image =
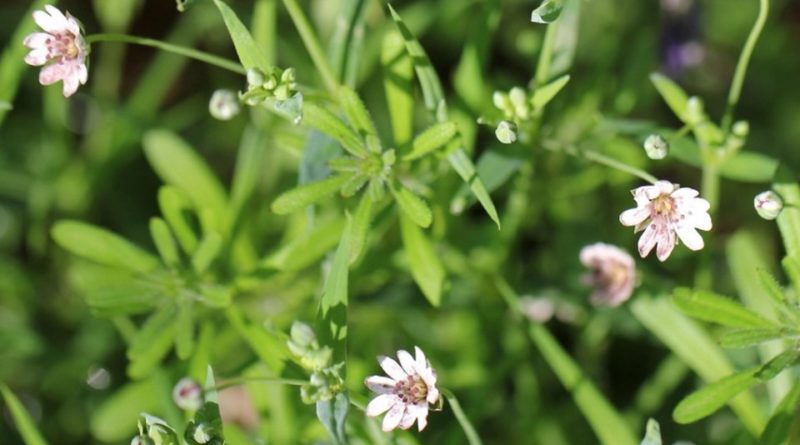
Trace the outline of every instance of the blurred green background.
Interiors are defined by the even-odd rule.
[[[60,87],[40,87],[35,68],[22,66],[22,41],[12,34],[31,6],[29,1],[13,0],[0,3],[1,98],[14,91],[13,110],[0,114],[0,379],[16,392],[52,444],[127,443],[138,407],[169,412],[171,386],[184,372],[174,357],[137,389],[125,375],[125,345],[113,321],[92,315],[68,277],[74,259],[53,244],[48,231],[56,219],[75,218],[103,226],[151,250],[147,220],[159,213],[156,196],[160,182],[143,155],[140,137],[151,128],[169,128],[189,141],[226,184],[230,182],[242,133],[247,124],[269,128],[263,171],[249,215],[259,258],[276,250],[296,220],[271,214],[268,203],[296,183],[305,132],[260,113],[247,111],[228,123],[214,120],[208,114],[207,102],[215,88],[244,89],[244,80],[235,74],[145,48],[100,42],[92,47],[89,82],[69,101],[60,96]],[[628,190],[641,184],[623,173],[531,147],[499,145],[490,127],[479,126],[471,147],[474,159],[491,150],[506,157],[512,169],[531,169],[530,182],[521,183],[516,172],[491,194],[502,216],[519,199],[529,200],[521,220],[499,232],[477,205],[460,215],[449,214],[445,195],[433,232],[449,275],[449,290],[440,309],[427,304],[397,256],[399,238],[391,220],[377,221],[367,257],[350,274],[349,389],[367,394],[360,380],[378,371],[373,356],[419,345],[427,352],[445,386],[454,389],[486,443],[596,444],[591,429],[496,290],[491,276],[501,274],[522,294],[549,297],[568,306],[571,315],[547,325],[605,395],[642,433],[648,415],[660,420],[666,442],[682,439],[701,444],[754,443],[729,410],[689,427],[672,423],[671,409],[698,381],[679,364],[671,374],[675,380],[653,406],[640,401],[638,391],[670,353],[638,323],[627,308],[600,309],[589,306],[577,254],[582,246],[602,240],[635,252],[635,238],[616,221],[621,210],[634,206]],[[572,81],[548,108],[542,133],[568,140],[605,119],[637,119],[676,129],[680,126],[648,81],[651,71],[667,72],[692,94],[703,97],[710,116],[719,118],[739,51],[758,11],[756,0],[585,0],[561,44]],[[527,19],[538,2],[513,0],[399,1],[393,2],[427,49],[454,108],[474,121],[488,110],[491,91],[526,84],[532,78],[545,29]],[[765,154],[800,168],[800,88],[796,87],[800,65],[800,2],[776,0],[752,61],[736,117],[750,122],[750,137],[745,149]],[[177,42],[236,59],[223,23],[210,1],[199,0],[184,14],[170,1],[61,1],[58,5],[80,19],[88,32],[122,32]],[[718,289],[735,295],[723,253],[728,236],[745,227],[753,230],[766,254],[780,251],[775,227],[755,215],[751,198],[768,186],[724,180],[714,233],[706,237]],[[319,287],[319,267],[313,266],[296,273],[273,275],[236,302],[241,307],[285,331],[294,319],[313,319]],[[293,388],[250,385],[264,420],[258,430],[265,443],[310,443],[325,437],[309,406],[303,406]],[[389,132],[379,61],[380,38],[389,25],[381,2],[374,1],[366,9],[364,44],[358,72],[358,88],[381,132]],[[255,3],[277,10],[277,29],[253,31],[272,50],[278,66],[295,68],[303,83],[319,84],[314,68],[280,2],[262,0]],[[597,148],[685,186],[699,188],[699,170],[671,160],[657,163],[646,159],[637,136],[613,134],[597,140]],[[639,262],[645,282],[636,296],[690,284],[699,259],[680,247],[664,265],[651,258]],[[228,377],[258,365],[254,355],[222,320],[215,331],[213,364]],[[412,443],[464,444],[458,425],[447,412],[433,414],[426,432],[404,436]],[[334,31],[342,2],[338,0],[301,2],[325,43]],[[480,83],[459,84],[465,45],[480,53]],[[21,444],[8,414],[0,420],[0,443]],[[244,23],[251,23],[253,1],[230,1]],[[755,354],[734,354],[734,363],[752,363]],[[499,20],[493,33],[484,28],[490,13]],[[425,122],[420,99],[419,123]]]

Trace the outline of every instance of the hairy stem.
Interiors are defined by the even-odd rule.
[[[283,3],[296,27],[305,46],[314,64],[321,76],[328,90],[334,95],[338,88],[338,83],[336,77],[324,50],[323,50],[315,33],[311,25],[296,0],[283,0]]]
[[[722,120],[722,131],[727,135],[730,131],[733,119],[734,110],[739,100],[747,68],[755,46],[760,35],[765,25],[767,19],[769,8],[769,0],[760,0],[759,13],[753,27],[750,32],[740,55],[735,71],[730,89],[725,113]]]
[[[239,63],[195,49],[172,44],[158,40],[147,38],[122,34],[112,34],[105,33],[101,34],[94,34],[86,36],[86,42],[89,44],[97,42],[120,42],[151,47],[176,54],[228,70],[238,74],[245,75],[246,71]]]

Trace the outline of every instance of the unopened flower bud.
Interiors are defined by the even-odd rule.
[[[293,342],[300,346],[307,347],[316,342],[316,336],[312,328],[308,325],[299,321],[294,321],[290,330],[290,337]]]
[[[734,135],[740,138],[746,138],[749,133],[749,123],[746,121],[738,121],[733,124],[732,131]]]
[[[264,82],[264,75],[258,68],[252,68],[247,71],[247,82],[250,87],[260,87]]]
[[[295,82],[295,72],[293,68],[288,68],[282,73],[281,78],[281,82],[284,83],[291,83]]]
[[[647,155],[650,159],[657,160],[664,159],[667,155],[669,151],[669,143],[661,136],[657,134],[650,134],[645,140],[643,146]]]
[[[274,75],[269,75],[264,81],[262,86],[266,89],[271,91],[271,90],[275,89],[278,84],[278,81]]]
[[[282,84],[275,88],[273,93],[276,100],[281,101],[289,100],[291,92],[288,85]]]
[[[188,377],[184,377],[175,386],[172,394],[173,400],[178,407],[184,410],[191,411],[197,411],[202,405],[202,389],[194,380]]]
[[[495,135],[500,142],[504,144],[509,144],[514,143],[517,139],[517,129],[516,125],[512,122],[503,120],[499,123],[495,131]]]
[[[194,441],[200,444],[204,444],[208,443],[211,439],[211,435],[208,430],[204,424],[198,424],[195,429],[193,433],[192,437]]]
[[[767,220],[773,220],[778,217],[784,206],[782,199],[778,194],[770,190],[768,190],[757,195],[754,199],[754,207],[759,216]]]
[[[229,120],[235,116],[240,112],[240,106],[236,94],[229,90],[219,89],[214,92],[209,102],[209,111],[212,116],[213,117],[220,120]]]
[[[698,124],[704,120],[704,106],[702,101],[698,96],[692,96],[688,98],[686,105],[686,119],[689,124]]]
[[[494,91],[492,98],[494,106],[499,109],[505,111],[509,103],[508,96],[504,93],[500,91]]]
[[[520,87],[513,87],[509,92],[509,98],[511,102],[515,108],[525,106],[527,97],[525,90]]]

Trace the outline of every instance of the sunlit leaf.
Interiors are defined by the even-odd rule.
[[[350,260],[351,264],[357,261],[362,255],[369,233],[373,201],[368,194],[364,194],[361,199],[352,220],[351,233]]]
[[[455,124],[451,122],[444,122],[435,124],[414,138],[411,151],[403,157],[403,161],[411,161],[425,156],[436,150],[440,149],[449,143],[457,133],[457,128]]]
[[[137,272],[146,272],[154,269],[159,266],[159,261],[156,257],[121,237],[107,230],[88,224],[77,221],[63,220],[53,225],[52,234],[55,241],[63,248],[75,255],[97,263]]]
[[[422,199],[406,188],[400,185],[397,190],[392,190],[395,197],[400,208],[408,218],[421,227],[425,228],[429,227],[432,221],[432,214],[430,209],[426,202]]]
[[[736,302],[728,298],[703,290],[693,291],[683,288],[679,288],[674,291],[673,301],[681,310],[692,317],[726,326],[742,328],[764,328],[773,327],[774,324]]]
[[[347,181],[348,176],[344,175],[339,175],[298,187],[283,193],[277,198],[273,202],[271,206],[272,211],[280,215],[287,214],[313,204],[334,193]]]
[[[384,72],[384,87],[395,146],[402,149],[411,141],[413,134],[413,115],[414,103],[412,83],[414,68],[411,58],[405,50],[405,44],[402,36],[398,31],[390,30],[384,36],[381,56]]]
[[[338,97],[339,103],[352,128],[354,128],[357,132],[363,136],[370,135],[377,136],[377,131],[374,123],[361,99],[354,90],[345,86],[341,86],[338,92]]]
[[[542,108],[550,102],[566,85],[570,79],[570,75],[564,75],[543,86],[536,89],[533,94],[532,101],[533,106],[536,110]]]
[[[354,156],[359,157],[364,157],[368,154],[362,138],[354,131],[346,125],[335,115],[326,109],[315,104],[308,104],[304,107],[303,114],[303,120],[304,124],[316,129],[338,141],[342,146],[346,150]]]
[[[446,277],[444,268],[440,261],[438,256],[431,243],[424,233],[411,218],[401,214],[400,219],[404,249],[407,256],[409,268],[414,279],[430,303],[434,306],[440,306]]]
[[[214,0],[221,14],[233,42],[237,54],[243,66],[247,69],[254,68],[258,68],[264,72],[269,72],[272,67],[266,57],[264,52],[259,48],[247,29],[242,23],[231,8],[224,2],[220,0]]]
[[[687,103],[688,99],[687,95],[680,86],[665,76],[659,73],[652,73],[649,78],[666,103],[679,119],[686,121],[687,111]]]
[[[682,400],[676,407],[673,413],[673,419],[677,422],[682,424],[695,422],[713,413],[722,407],[732,398],[759,382],[755,375],[758,370],[758,366],[745,371],[728,376],[697,391]]]
[[[162,259],[167,266],[175,266],[179,264],[180,260],[177,246],[167,223],[162,219],[154,216],[150,221],[150,234]]]

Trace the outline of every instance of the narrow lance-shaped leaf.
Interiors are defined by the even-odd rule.
[[[305,105],[303,112],[303,123],[308,126],[314,128],[327,135],[339,142],[345,150],[354,156],[361,158],[366,157],[368,153],[366,149],[362,138],[335,115],[326,109],[315,104],[310,103]]]
[[[365,13],[369,4],[369,0],[346,0],[339,5],[339,16],[336,22],[336,28],[330,39],[330,44],[328,53],[333,70],[337,73],[337,78],[341,84],[353,86],[357,80],[359,62],[361,58],[364,39],[364,29]]]
[[[271,204],[271,210],[277,214],[287,214],[317,202],[334,193],[347,181],[348,176],[344,175],[339,175],[290,190],[282,194]]]
[[[126,353],[130,361],[128,368],[128,373],[131,378],[138,379],[147,376],[157,367],[161,360],[170,350],[175,337],[175,318],[178,310],[173,303],[160,309],[149,317],[132,341]]]
[[[35,424],[29,413],[18,399],[5,384],[0,383],[0,388],[10,413],[13,418],[16,427],[22,437],[25,445],[47,445],[47,443],[37,429]]]
[[[369,232],[372,208],[373,201],[369,195],[365,193],[361,199],[351,222],[351,236],[350,259],[351,264],[357,261],[361,256],[365,246]]]
[[[693,291],[683,288],[675,289],[673,300],[681,310],[692,317],[726,326],[742,328],[765,327],[774,327],[773,323],[765,319],[736,302],[728,298],[704,290]]]
[[[412,219],[403,214],[400,215],[401,232],[405,251],[412,276],[426,297],[433,306],[438,306],[441,302],[445,279],[445,271],[432,245],[423,232]]]
[[[151,218],[149,227],[151,236],[162,259],[167,266],[175,266],[179,264],[180,259],[176,243],[166,222],[163,219],[156,217]]]
[[[761,367],[756,374],[756,377],[763,382],[771,380],[788,367],[793,366],[797,361],[800,356],[800,351],[790,348],[779,354]]]
[[[670,108],[680,120],[685,122],[687,118],[687,103],[688,99],[687,95],[680,86],[665,76],[659,73],[653,73],[649,76],[651,81],[662,97]]]
[[[361,99],[354,90],[346,86],[339,87],[339,103],[352,127],[360,134],[364,136],[368,135],[377,136],[377,132],[374,123]]]
[[[266,57],[266,53],[260,49],[247,29],[234,12],[225,2],[218,0],[214,0],[221,14],[233,42],[237,54],[243,66],[247,69],[254,68],[258,68],[264,72],[269,72],[272,68]]]
[[[673,413],[673,417],[675,421],[682,424],[695,422],[713,413],[719,409],[735,396],[759,382],[755,375],[759,368],[755,367],[748,370],[728,376],[697,391],[682,400],[676,407]]]
[[[72,268],[69,273],[70,282],[79,290],[86,303],[96,315],[107,316],[144,313],[149,311],[161,301],[161,295],[156,286],[146,280],[138,277],[136,272],[102,265],[82,264]]]
[[[328,331],[323,333],[324,338],[329,338],[332,342],[333,352],[333,363],[346,363],[346,342],[348,331],[348,319],[347,315],[348,297],[348,280],[350,257],[352,221],[348,221],[336,251],[330,271],[325,282],[320,304],[320,314],[323,325],[327,326]],[[346,365],[342,372],[346,374]]]
[[[384,37],[381,56],[381,60],[383,65],[384,87],[392,128],[395,146],[399,149],[405,149],[406,145],[411,142],[413,134],[413,115],[414,103],[412,83],[414,68],[413,62],[405,49],[405,44],[402,36],[397,30],[388,30]]]
[[[345,226],[344,220],[340,218],[336,220],[317,225],[309,232],[292,241],[261,261],[262,267],[288,271],[296,271],[316,263],[328,252],[338,244]]]
[[[565,0],[545,0],[531,13],[531,21],[535,23],[544,24],[549,24],[558,19],[564,7]]]
[[[475,196],[482,205],[484,209],[499,229],[500,227],[500,221],[495,207],[483,183],[480,178],[474,165],[463,149],[459,148],[449,153],[448,159],[456,171],[469,186]]]
[[[780,339],[789,334],[784,328],[760,328],[738,329],[732,330],[725,332],[719,336],[719,341],[721,346],[727,348],[744,348],[749,347],[769,341],[773,340]]]
[[[785,302],[785,295],[779,284],[772,274],[763,269],[757,269],[758,281],[761,286],[762,291],[768,296],[773,299],[775,303],[782,304]]]
[[[793,422],[796,416],[796,410],[799,403],[800,405],[800,382],[795,379],[795,383],[776,408],[765,429],[759,441],[760,445],[781,445],[785,444]]]
[[[436,150],[440,149],[451,141],[457,132],[457,126],[452,122],[442,122],[432,126],[414,138],[411,151],[403,157],[403,161],[411,161],[425,156]]]
[[[323,400],[316,403],[316,413],[318,418],[336,444],[343,444],[347,443],[344,426],[349,406],[349,401],[345,393],[338,393],[334,399],[328,400]]]
[[[783,199],[784,203],[784,207],[776,219],[783,241],[788,256],[795,258],[800,258],[800,190],[795,173],[782,164],[776,174],[773,183],[773,188]]]
[[[56,223],[52,230],[52,236],[59,245],[74,255],[102,264],[136,272],[146,272],[158,267],[159,263],[157,258],[121,237],[102,228],[81,222],[67,220]]]
[[[396,190],[393,186],[392,191],[400,208],[406,216],[419,226],[425,228],[429,227],[432,221],[432,214],[430,209],[425,201],[400,184]]]
[[[551,82],[536,89],[533,94],[532,103],[534,109],[541,109],[551,101],[566,85],[570,79],[570,75],[564,75]]]
[[[159,206],[163,215],[176,237],[183,251],[188,254],[191,255],[197,247],[198,239],[196,234],[190,223],[189,219],[192,214],[191,205],[183,192],[179,189],[173,186],[163,186],[159,189],[158,196]]]
[[[216,176],[202,158],[184,140],[174,133],[164,130],[153,130],[145,134],[143,141],[146,157],[155,171],[165,183],[173,185],[182,190],[198,210],[205,208],[211,209],[221,222],[225,220],[227,204],[227,198],[224,189]]]
[[[214,232],[209,232],[203,239],[191,259],[193,269],[198,274],[204,273],[218,256],[223,245],[223,241],[221,236]]]
[[[187,360],[192,356],[194,349],[194,328],[193,303],[189,302],[184,302],[179,306],[176,322],[176,329],[175,344],[176,354],[180,360]]]

